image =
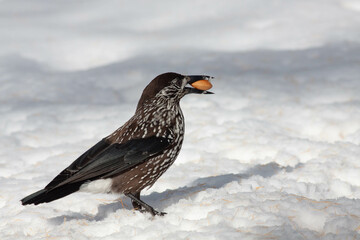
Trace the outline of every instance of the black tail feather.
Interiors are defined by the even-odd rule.
[[[24,205],[33,204],[37,205],[41,203],[45,203],[53,201],[66,196],[79,190],[79,189],[83,182],[79,182],[79,183],[70,184],[49,190],[45,189],[43,189],[32,194],[26,197],[21,200],[23,206]]]

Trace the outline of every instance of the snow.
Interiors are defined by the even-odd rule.
[[[112,181],[109,177],[109,179],[100,179],[86,183],[82,185],[81,186],[79,191],[89,192],[94,193],[106,193],[111,191],[111,187]]]
[[[126,1],[46,1],[2,0],[0,9],[0,239],[208,239],[360,239],[360,18],[360,6],[357,0],[280,1],[276,0],[212,1]],[[186,121],[186,135],[182,150],[176,162],[151,188],[142,193],[141,199],[168,215],[156,218],[132,210],[130,200],[123,196],[79,192],[57,201],[36,206],[21,206],[19,199],[44,187],[51,179],[97,141],[109,134],[132,116],[138,99],[145,85],[157,75],[167,71],[214,76],[212,95],[187,95],[181,103]]]

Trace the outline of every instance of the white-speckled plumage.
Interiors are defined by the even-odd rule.
[[[184,131],[184,118],[179,103],[182,96],[182,88],[176,85],[170,85],[165,89],[158,93],[152,101],[147,102],[138,108],[135,114],[125,125],[120,128],[113,134],[108,137],[110,140],[115,139],[115,142],[122,143],[131,139],[144,138],[154,135],[158,137],[162,137],[171,140],[171,146],[160,154],[149,159],[145,162],[114,178],[112,188],[114,192],[126,193],[128,192],[135,193],[139,192],[146,187],[151,187],[162,174],[172,165],[179,153],[183,141]],[[172,98],[165,97],[164,94],[169,94],[169,92],[177,94]]]

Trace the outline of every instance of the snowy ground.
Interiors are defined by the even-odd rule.
[[[44,1],[6,0],[0,2],[0,234],[0,240],[27,239],[339,239],[360,239],[360,2],[356,0],[286,0],[204,1],[114,1]],[[217,78],[213,81],[215,95],[188,96],[181,101],[186,123],[186,136],[182,151],[176,162],[151,189],[143,192],[143,199],[158,210],[169,212],[166,216],[153,219],[148,215],[132,211],[130,202],[124,197],[125,210],[114,195],[77,193],[52,203],[35,206],[22,206],[18,200],[43,187],[58,173],[89,147],[124,123],[133,113],[142,90],[153,77],[168,70],[188,74],[207,74]]]

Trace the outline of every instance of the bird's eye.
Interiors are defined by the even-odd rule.
[[[186,85],[187,81],[185,78],[179,78],[178,80],[177,78],[177,83],[176,84],[180,87],[182,88]]]
[[[182,83],[181,79],[177,78],[176,78],[172,80],[172,85],[179,86],[183,85],[182,84],[181,81]]]

